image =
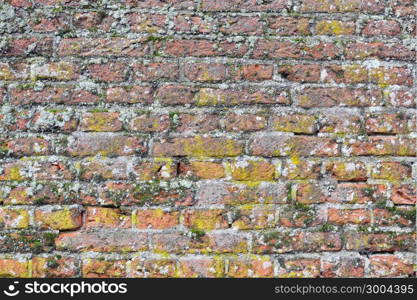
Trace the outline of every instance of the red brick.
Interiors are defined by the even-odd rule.
[[[388,136],[384,137],[374,137],[372,136],[364,140],[360,140],[350,139],[344,144],[344,148],[346,152],[356,156],[367,155],[371,155],[382,156],[386,155],[405,156],[416,156],[416,151],[415,146],[416,142],[415,139]]]
[[[132,86],[130,87],[120,87],[108,88],[106,93],[106,101],[112,103],[112,102],[119,103],[144,103],[148,104],[152,102],[153,88],[146,86]]]
[[[256,45],[256,47],[253,53],[253,57],[257,59],[319,59],[328,60],[337,58],[341,54],[341,50],[335,45],[331,43],[319,43],[318,45],[310,46],[303,43],[296,43],[288,41],[283,41],[260,40]],[[307,71],[309,67],[305,66],[304,70]],[[310,71],[314,73],[314,68]],[[280,69],[282,70],[286,67],[282,67]],[[301,70],[297,71],[301,73]]]
[[[166,80],[174,80],[178,79],[179,73],[179,68],[176,63],[164,62],[152,62],[148,63],[144,62],[145,63],[136,63],[132,66],[136,79],[142,81],[154,81],[163,79]]]
[[[315,259],[301,258],[299,259],[286,259],[282,261],[278,270],[278,278],[315,278],[319,277],[320,273],[320,259]]]
[[[94,64],[88,65],[88,68],[91,78],[99,81],[110,82],[119,82],[125,80],[126,74],[125,76],[127,66],[123,63],[116,63],[110,62],[112,63],[100,64]]]
[[[343,13],[350,12],[358,12],[363,11],[371,13],[381,13],[384,9],[384,5],[377,0],[370,0],[366,1],[358,0],[344,0],[340,1],[332,0],[302,0],[301,12],[314,12],[335,13],[339,12]]]
[[[131,29],[133,32],[146,33],[157,33],[161,30],[164,30],[167,19],[165,15],[161,14],[137,13],[133,13],[128,16]]]
[[[132,226],[131,221],[131,217],[127,214],[119,209],[115,208],[95,207],[87,207],[86,212],[85,227],[90,228],[90,227],[107,228],[129,228]]]
[[[146,150],[143,139],[138,137],[121,135],[110,133],[85,133],[81,134],[77,134],[65,151],[71,156],[92,156],[96,155],[109,156],[109,157],[116,156],[132,155],[138,153],[145,153]]]
[[[229,131],[255,131],[260,130],[266,127],[267,123],[266,118],[263,116],[251,114],[233,114],[233,113],[226,116],[224,121],[226,130]]]
[[[35,220],[39,226],[43,229],[66,230],[74,230],[82,226],[82,218],[81,211],[79,207],[52,207],[49,206],[36,209],[35,214]]]
[[[15,88],[11,90],[11,103],[15,105],[42,104],[70,104],[95,103],[99,101],[99,97],[95,95],[90,92],[83,90],[75,90],[74,88],[66,87],[47,87],[40,91],[36,91],[32,89],[25,89]]]
[[[219,23],[219,31],[225,34],[239,34],[258,35],[263,33],[263,25],[258,17],[250,17],[241,16],[237,17],[228,17],[220,18]]]
[[[127,271],[126,260],[110,260],[88,259],[84,259],[82,267],[82,276],[86,278],[111,278],[126,277]]]
[[[242,142],[226,138],[206,138],[199,136],[191,138],[175,138],[169,141],[158,142],[154,143],[153,154],[156,156],[180,156],[203,157],[220,157],[237,156],[243,153],[243,146]]]
[[[344,278],[351,277],[356,278],[356,277],[360,278],[365,276],[365,259],[358,257],[353,258],[347,257],[334,257],[327,259],[322,260],[323,267],[322,276],[328,278],[334,278],[332,277],[340,278]]]
[[[206,133],[220,129],[220,123],[219,116],[212,114],[208,114],[198,115],[182,113],[174,114],[171,121],[174,123],[175,131],[183,133]]]
[[[273,16],[268,18],[268,28],[272,29],[274,34],[281,36],[307,35],[311,35],[311,31],[309,27],[309,18],[297,18],[289,17]]]
[[[132,119],[129,125],[129,129],[133,131],[148,132],[161,132],[167,130],[170,126],[170,119],[168,115],[153,115],[143,114],[140,116],[136,117]]]
[[[130,39],[118,38],[102,39],[80,38],[66,38],[61,40],[58,50],[59,56],[80,56],[84,57],[95,56],[122,56],[143,57],[149,53],[149,46],[145,43],[143,39]]]
[[[226,274],[228,277],[237,278],[245,278],[252,277],[256,278],[273,277],[274,273],[273,269],[274,263],[269,257],[265,256],[258,256],[256,257],[246,257],[232,258],[228,259],[228,270]]]
[[[226,56],[235,57],[241,57],[247,53],[249,49],[247,45],[239,43],[223,41],[217,42],[206,40],[199,40],[181,39],[175,40],[169,40],[164,42],[160,42],[156,44],[156,50],[160,52],[169,57],[184,57],[188,56],[203,57],[209,57],[222,55]]]
[[[304,88],[297,96],[297,105],[307,108],[318,107],[331,107],[336,106],[359,107],[378,106],[383,104],[382,94],[380,90],[374,89],[361,89],[339,88]]]
[[[77,259],[71,257],[51,256],[45,257],[37,256],[32,259],[32,276],[35,278],[73,278],[78,275],[79,263]]]
[[[410,205],[414,205],[416,202],[417,195],[415,187],[411,184],[404,184],[402,185],[394,185],[392,191],[391,199],[395,204]]]
[[[241,0],[243,1],[227,0],[223,1],[217,0],[203,0],[201,5],[203,11],[238,11],[243,10],[260,11],[277,10],[282,9],[288,6],[287,1],[281,0],[273,0],[269,2],[260,4],[253,0]]]
[[[196,104],[200,106],[214,106],[221,105],[230,106],[242,104],[250,105],[251,104],[289,104],[290,100],[286,91],[281,89],[268,88],[266,89],[257,89],[253,88],[247,89],[224,89],[202,88],[196,96]]]
[[[80,123],[80,131],[90,131],[105,132],[120,131],[122,128],[122,124],[120,120],[119,121],[120,114],[116,112],[91,112],[83,114]]]
[[[355,224],[366,224],[370,223],[370,219],[371,215],[369,210],[361,209],[328,209],[328,222],[336,225]]]
[[[413,268],[413,263],[411,259],[403,258],[399,256],[391,255],[376,255],[371,257],[369,262],[370,274],[373,277],[398,277],[403,276],[407,277],[412,275],[414,271]]]
[[[166,85],[159,87],[156,93],[156,97],[162,104],[169,105],[189,104],[193,103],[193,100],[195,92],[195,88],[181,85]]]
[[[174,212],[176,211],[170,212],[164,211],[161,209],[155,209],[153,210],[136,210],[135,215],[136,221],[134,225],[137,228],[142,229],[146,229],[150,228],[155,229],[165,229],[174,227],[179,224],[179,212]]]

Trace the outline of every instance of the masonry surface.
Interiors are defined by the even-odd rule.
[[[0,277],[416,277],[416,37],[416,2],[412,0],[12,0],[2,0],[0,10]]]

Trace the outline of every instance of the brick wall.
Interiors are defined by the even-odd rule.
[[[0,2],[0,277],[354,277],[415,276],[416,240],[416,130],[415,61],[416,5],[412,0],[17,0]]]

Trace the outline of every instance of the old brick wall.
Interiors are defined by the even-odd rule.
[[[2,0],[0,9],[0,277],[31,277],[351,277],[415,276],[416,244],[416,127],[415,60],[416,6],[413,0]]]

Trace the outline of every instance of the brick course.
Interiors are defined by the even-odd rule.
[[[4,0],[0,8],[0,277],[416,277],[416,266],[416,3],[408,0],[115,0],[92,1],[60,0]]]

